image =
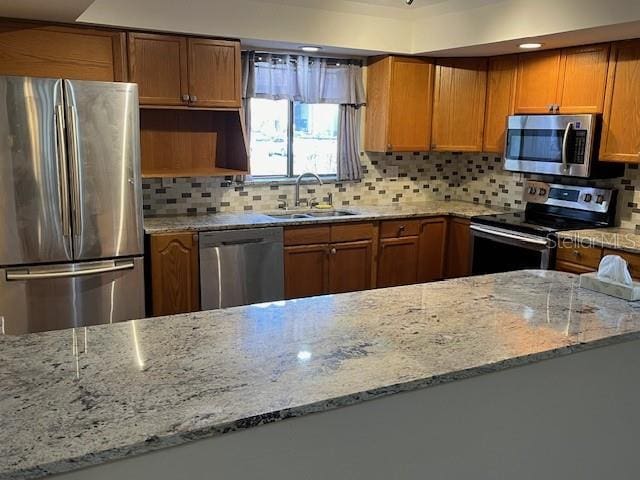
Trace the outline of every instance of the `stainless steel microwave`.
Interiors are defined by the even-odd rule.
[[[624,166],[620,164],[605,164],[597,160],[600,123],[597,115],[585,114],[583,115],[520,115],[508,117],[505,142],[504,169],[510,171],[585,178],[610,178],[624,175]]]

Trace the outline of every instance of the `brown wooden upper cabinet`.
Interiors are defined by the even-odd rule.
[[[128,33],[129,67],[129,80],[139,84],[140,105],[188,106],[210,108],[239,108],[241,104],[241,81],[240,48],[239,42],[143,33]]]
[[[451,58],[453,59],[438,59],[435,70],[434,99],[432,129],[432,149],[439,151],[481,151],[483,146],[483,135],[487,74],[487,60],[483,58]]]
[[[601,143],[600,158],[604,160],[632,163],[640,163],[640,39],[613,44],[611,49],[610,64],[607,86]]]
[[[0,23],[0,75],[28,76],[103,81],[127,81],[126,68],[125,33],[117,31],[87,28],[46,25],[41,23],[3,19]]]
[[[524,54],[519,55],[514,112],[539,114],[544,113],[599,113],[603,111],[605,89],[609,62],[609,44],[592,45]]]
[[[487,84],[487,90],[483,144],[482,152],[503,152],[507,117],[513,113],[513,109],[517,64],[517,55],[512,55],[489,58]]]
[[[365,150],[376,152],[412,152],[429,150],[431,133],[431,116],[434,67],[431,60],[415,57],[386,56],[377,58],[370,62],[367,69],[367,101],[365,131]]]

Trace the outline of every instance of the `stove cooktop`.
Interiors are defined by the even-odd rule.
[[[560,231],[596,228],[601,225],[591,222],[557,216],[545,216],[532,214],[525,211],[519,212],[478,216],[471,218],[472,223],[491,226],[541,236],[545,236]]]

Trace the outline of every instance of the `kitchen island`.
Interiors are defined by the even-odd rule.
[[[640,305],[579,289],[575,275],[545,271],[523,271],[433,283],[258,305],[38,334],[0,338],[0,478],[36,478],[62,473],[61,478],[142,478],[191,478],[216,474],[223,478],[283,478],[390,478],[413,478],[431,468],[435,478],[464,478],[464,467],[475,472],[474,478],[536,478],[551,464],[560,477],[570,467],[578,478],[599,478],[598,466],[623,469],[617,479],[640,466],[630,436],[639,435],[638,376],[640,369]],[[558,441],[567,448],[563,451],[552,450]]]

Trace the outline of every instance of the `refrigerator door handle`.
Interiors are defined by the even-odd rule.
[[[6,270],[6,281],[23,281],[45,279],[80,277],[133,269],[135,265],[133,260],[121,262],[105,262],[100,266],[79,270],[51,271],[36,271],[32,272],[27,269]]]
[[[66,238],[71,236],[70,206],[69,204],[68,167],[65,140],[64,109],[62,105],[56,105],[55,110],[55,115],[56,151],[58,159],[58,167],[60,204],[62,223],[63,234]]]
[[[68,107],[69,117],[69,128],[71,143],[70,153],[71,157],[71,173],[72,203],[74,236],[82,236],[82,211],[81,207],[82,199],[80,198],[81,194],[80,184],[79,145],[77,133],[77,116],[75,106],[71,105]]]

